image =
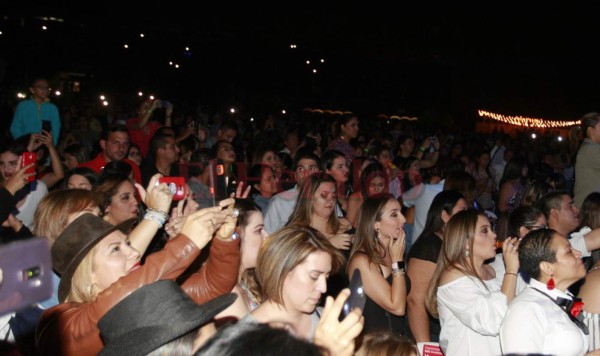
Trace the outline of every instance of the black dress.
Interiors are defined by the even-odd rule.
[[[384,309],[367,296],[363,312],[364,320],[364,325],[363,332],[367,332],[375,330],[389,330],[398,335],[407,335],[407,321],[406,316],[402,316],[402,317],[394,315]],[[405,276],[407,295],[410,288],[410,280],[406,274]],[[393,275],[391,274],[385,279],[391,286],[393,279]],[[380,272],[383,277],[383,272],[379,265]],[[356,253],[365,253],[360,251]]]

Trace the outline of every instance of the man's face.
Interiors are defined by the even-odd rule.
[[[579,211],[574,204],[573,200],[570,196],[565,194],[562,197],[561,205],[559,210],[557,210],[558,214],[558,226],[560,226],[561,230],[568,231],[570,232],[576,230],[579,225]]]
[[[233,129],[226,129],[222,130],[218,130],[219,135],[218,136],[217,140],[223,140],[227,141],[231,143],[235,138],[237,134],[237,131]]]
[[[319,172],[319,168],[317,164],[318,163],[311,159],[301,159],[298,163],[296,169],[296,181],[299,187],[301,186],[303,181],[306,176],[314,173]]]
[[[600,122],[599,122],[593,127],[591,127],[587,129],[587,134],[590,139],[596,143],[600,144]]]
[[[102,140],[101,143],[105,157],[109,161],[117,161],[121,160],[125,158],[129,147],[129,135],[125,132],[109,132],[107,140]]]
[[[177,162],[179,159],[179,153],[181,152],[179,148],[175,142],[175,138],[171,137],[167,137],[165,147],[158,148],[158,155],[167,162],[172,163],[170,164]]]

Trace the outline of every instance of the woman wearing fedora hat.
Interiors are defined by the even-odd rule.
[[[219,206],[203,209],[190,215],[186,220],[179,235],[168,242],[163,250],[149,255],[144,265],[140,265],[140,253],[130,246],[128,238],[121,230],[126,230],[134,219],[115,226],[92,214],[84,214],[71,223],[58,238],[52,248],[53,267],[62,276],[59,288],[59,300],[64,302],[45,311],[38,325],[36,336],[36,347],[46,355],[97,354],[102,347],[97,322],[102,316],[127,295],[144,285],[163,279],[174,279],[180,276],[200,254],[200,250],[212,239],[208,261],[198,272],[187,278],[182,287],[191,298],[199,304],[230,291],[236,282],[240,259],[238,238],[231,238],[235,228],[237,214],[233,210],[233,198],[220,201]]]

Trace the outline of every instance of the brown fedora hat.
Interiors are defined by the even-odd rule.
[[[71,280],[75,271],[81,262],[91,249],[102,239],[114,231],[119,230],[127,234],[136,219],[132,218],[116,226],[105,221],[98,216],[90,213],[82,215],[69,224],[65,230],[61,233],[53,245],[51,251],[53,268],[61,277],[58,292],[59,303],[64,302],[71,288]]]

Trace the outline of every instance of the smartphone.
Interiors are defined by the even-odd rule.
[[[184,199],[187,195],[187,186],[184,177],[162,177],[158,180],[157,184],[166,183],[169,189],[173,195],[173,201],[178,201]]]
[[[359,269],[355,269],[353,273],[350,281],[349,288],[351,293],[350,295],[344,304],[339,318],[340,321],[344,319],[354,308],[358,308],[363,312],[366,299],[366,295],[364,291],[362,282],[361,273]]]
[[[36,163],[37,159],[37,157],[36,153],[27,151],[22,153],[21,168],[22,168],[32,163]],[[36,178],[36,174],[35,165],[34,165],[28,169],[25,173],[33,173],[33,175],[32,175],[27,178],[27,182],[31,182],[35,180]]]
[[[167,107],[171,104],[168,101],[164,100],[158,100],[156,107],[157,108],[169,108]]]
[[[48,132],[52,133],[52,126],[51,121],[47,120],[42,120],[42,130]]]
[[[210,160],[210,191],[213,198],[213,206],[217,206],[218,202],[228,197],[227,190],[227,179],[224,165],[222,160],[218,159]]]
[[[0,245],[0,267],[3,281],[0,285],[0,315],[13,312],[45,300],[51,297],[53,292],[52,271],[51,255],[48,240],[42,237],[33,237],[28,239],[20,240],[6,244]]]

